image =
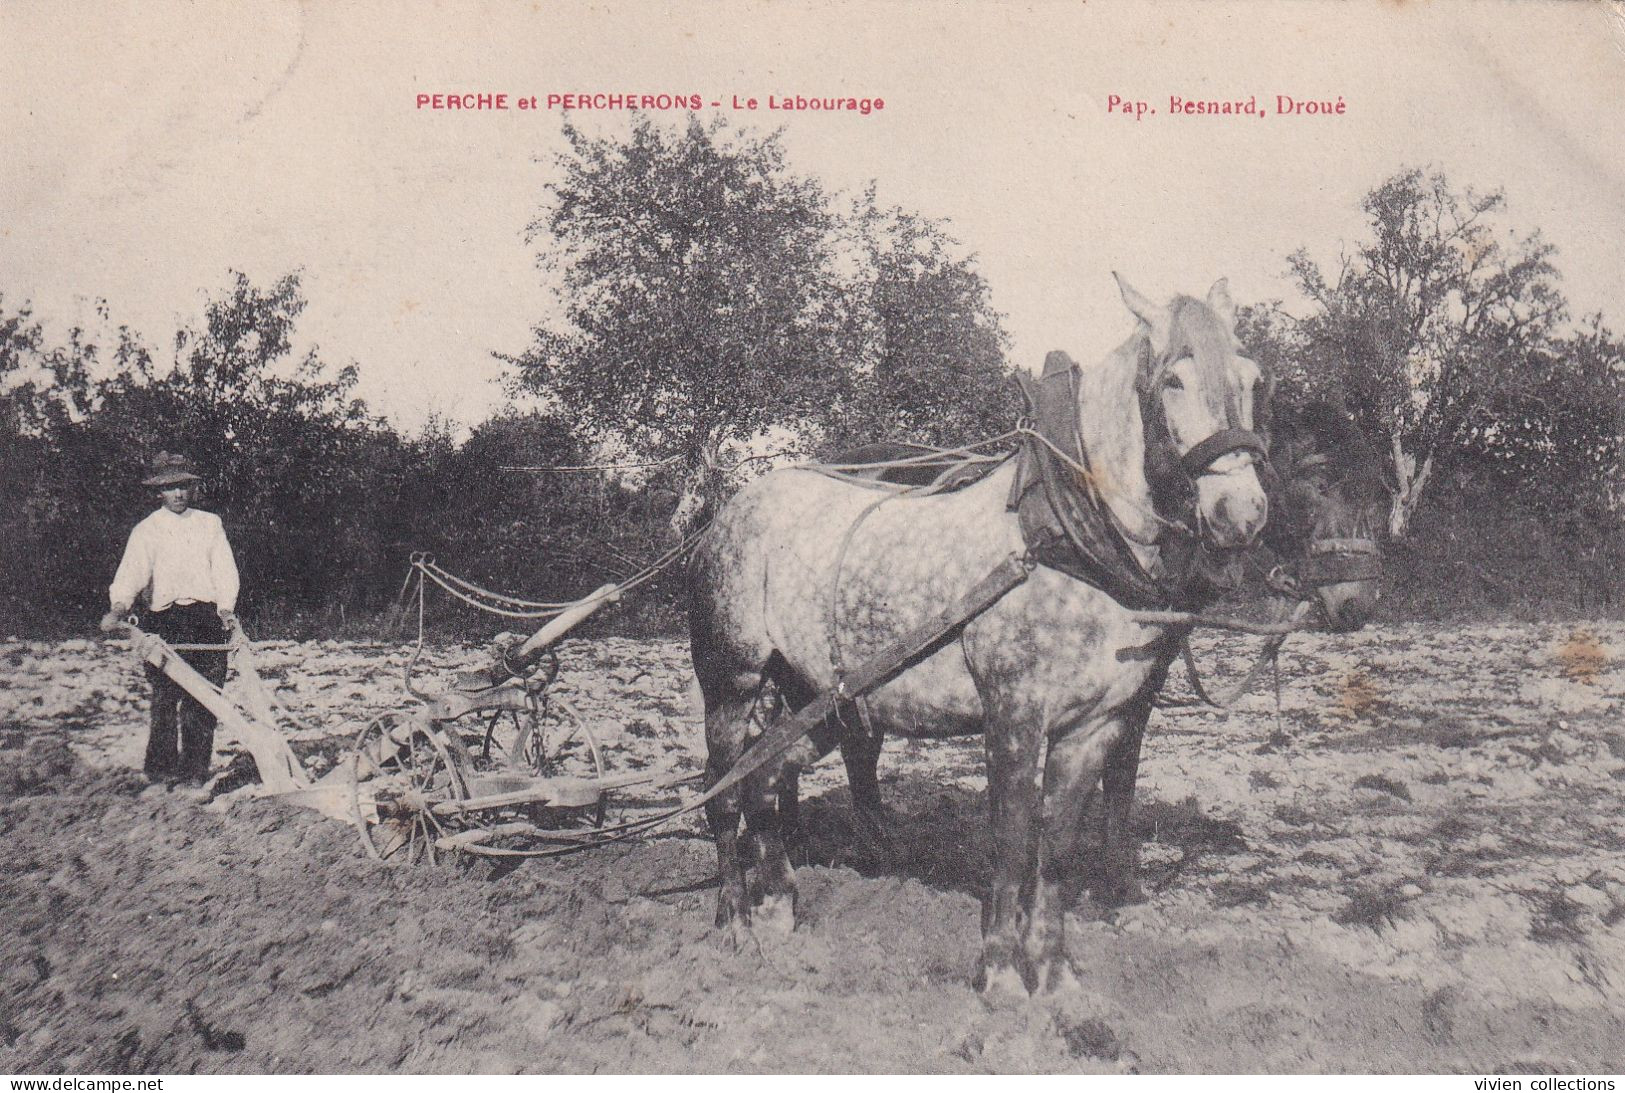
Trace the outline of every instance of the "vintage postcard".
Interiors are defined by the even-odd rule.
[[[1612,1090],[1625,1068],[1625,128],[1625,7],[1616,2],[968,0],[45,3],[0,2],[0,757],[0,1071],[57,1079],[211,1074],[1454,1074],[1483,1089]]]

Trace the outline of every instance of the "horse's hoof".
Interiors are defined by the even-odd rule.
[[[796,923],[795,908],[795,899],[793,894],[782,893],[764,896],[762,902],[752,912],[752,921],[757,928],[783,936],[787,936],[793,932]]]
[[[1014,966],[1007,964],[984,965],[975,985],[982,997],[989,1002],[1006,1001],[1025,1001],[1029,996],[1029,992],[1021,974]]]
[[[1063,957],[1039,966],[1038,977],[1042,993],[1048,996],[1071,996],[1083,993],[1084,987],[1069,961]]]
[[[760,951],[760,943],[754,935],[750,920],[739,917],[735,917],[725,924],[721,925],[721,943],[728,952],[737,955],[750,951]]]

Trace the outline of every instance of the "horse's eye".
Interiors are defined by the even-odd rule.
[[[1166,381],[1168,388],[1175,390],[1183,390],[1184,386],[1183,382],[1177,374],[1169,373]]]

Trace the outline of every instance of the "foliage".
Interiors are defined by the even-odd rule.
[[[847,294],[857,302],[843,401],[820,415],[826,451],[879,439],[892,439],[948,447],[972,442],[1009,430],[1019,414],[1019,397],[1005,356],[1008,340],[984,277],[943,224],[898,208],[880,210],[871,187],[848,220],[862,262]]]
[[[225,517],[243,571],[246,603],[262,596],[304,605],[366,593],[357,575],[391,546],[373,534],[385,483],[402,475],[399,446],[351,395],[356,371],[344,368],[331,378],[314,351],[290,361],[292,333],[304,303],[296,273],[262,291],[238,273],[226,293],[207,304],[202,327],[177,335],[172,367],[160,375],[145,344],[122,326],[107,341],[76,327],[61,345],[47,346],[36,336],[15,361],[7,409],[15,440],[6,462],[19,503],[5,522],[5,539],[22,563],[7,574],[8,614],[38,611],[42,597],[60,612],[94,612],[129,528],[155,504],[137,485],[147,460],[159,450],[184,450],[204,468],[208,493],[202,504]],[[84,570],[91,559],[98,579],[87,580]]]
[[[760,137],[731,129],[723,119],[670,131],[643,117],[624,141],[593,139],[567,126],[569,146],[543,214],[531,226],[531,239],[544,242],[539,262],[556,282],[565,309],[562,324],[537,326],[531,348],[515,359],[522,386],[551,399],[591,437],[619,439],[638,459],[674,462],[678,477],[715,471],[725,449],[737,455],[769,435],[803,451],[888,436],[947,445],[978,438],[1013,421],[1015,408],[1002,355],[1006,341],[986,283],[941,224],[899,209],[880,210],[870,189],[849,211],[839,213],[819,183],[790,170],[777,134]]]
[[[565,310],[563,329],[537,328],[532,346],[516,360],[523,385],[558,399],[589,437],[617,437],[646,459],[678,456],[685,464],[714,463],[725,444],[746,442],[775,427],[795,422],[829,399],[845,316],[831,245],[832,222],[821,186],[788,170],[777,134],[759,138],[731,130],[723,119],[670,132],[640,117],[626,142],[593,139],[567,124],[570,152],[560,159],[561,180],[549,186],[550,207],[530,228],[531,239],[547,239],[539,263],[557,278]]]
[[[1441,457],[1460,447],[1490,403],[1524,383],[1521,366],[1536,354],[1550,355],[1566,312],[1550,248],[1536,233],[1521,237],[1496,231],[1490,221],[1506,204],[1502,192],[1455,191],[1444,176],[1408,168],[1387,179],[1364,198],[1371,237],[1329,275],[1302,249],[1290,258],[1292,277],[1316,310],[1292,326],[1286,380],[1312,396],[1337,395],[1387,442],[1396,488],[1389,529],[1395,536],[1404,533]]]
[[[509,408],[477,428],[461,446],[446,444],[423,464],[420,479],[408,495],[406,508],[435,515],[420,528],[419,545],[455,562],[459,573],[492,589],[524,589],[528,598],[567,601],[588,593],[597,583],[629,576],[660,549],[654,541],[664,531],[664,513],[649,513],[649,493],[623,485],[596,471],[563,469],[590,465],[587,454],[565,419],[555,413],[522,413]]]
[[[244,610],[263,636],[296,624],[327,632],[394,600],[411,550],[432,550],[448,568],[487,587],[538,600],[574,600],[605,580],[625,578],[672,545],[666,517],[697,480],[720,483],[724,457],[767,445],[816,453],[880,437],[952,446],[1006,430],[1016,413],[1000,317],[974,258],[941,222],[877,203],[873,188],[841,207],[816,182],[792,172],[777,139],[732,131],[722,122],[667,131],[640,119],[626,141],[591,140],[574,131],[548,206],[531,230],[565,305],[558,327],[542,326],[517,364],[521,386],[543,396],[541,410],[505,409],[460,441],[446,422],[399,436],[354,397],[356,372],[295,346],[305,301],[297,272],[264,286],[236,274],[162,354],[100,305],[95,320],[56,339],[29,305],[0,294],[0,550],[0,634],[86,627],[104,608],[106,586],[130,528],[155,502],[137,483],[158,449],[187,451],[208,475],[205,507],[223,514],[244,572]],[[1625,607],[1620,519],[1625,497],[1625,342],[1595,317],[1567,328],[1550,247],[1490,227],[1503,202],[1407,170],[1367,196],[1370,238],[1331,275],[1298,252],[1291,266],[1311,310],[1295,319],[1278,303],[1242,309],[1240,341],[1281,378],[1283,397],[1343,400],[1388,454],[1397,488],[1393,526],[1416,532],[1395,542],[1390,617],[1496,610],[1616,614]],[[673,570],[594,624],[672,627],[681,576]],[[437,625],[485,634],[506,624],[437,596]],[[661,465],[627,476],[589,468],[608,452]]]
[[[1601,316],[1592,316],[1575,332],[1554,340],[1549,348],[1530,353],[1518,371],[1518,382],[1491,390],[1463,428],[1462,459],[1494,478],[1501,493],[1512,496],[1562,527],[1578,520],[1618,527],[1625,498],[1625,344],[1602,324]]]

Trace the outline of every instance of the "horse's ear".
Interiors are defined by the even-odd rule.
[[[1220,277],[1210,288],[1206,301],[1209,308],[1221,319],[1227,330],[1234,332],[1237,317],[1234,303],[1229,290],[1227,278]]]
[[[1168,309],[1154,303],[1136,290],[1117,272],[1113,270],[1113,276],[1117,283],[1124,303],[1133,314],[1150,328],[1153,348],[1159,353],[1166,349],[1171,323],[1171,317]]]

